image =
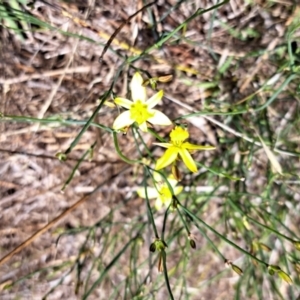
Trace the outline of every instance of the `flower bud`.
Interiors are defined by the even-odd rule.
[[[231,267],[233,271],[237,273],[237,274],[241,276],[242,274],[243,276],[243,270],[237,266],[233,264],[231,264]]]
[[[298,275],[300,275],[300,264],[299,263],[295,263],[294,266],[294,268]]]
[[[281,270],[278,272],[278,276],[283,280],[289,284],[292,285],[293,283],[292,279],[291,278],[288,274]]]
[[[154,253],[156,250],[156,245],[154,241],[153,244],[152,242],[149,249],[151,253],[152,251]]]
[[[260,248],[265,251],[267,252],[271,252],[272,249],[268,246],[262,243],[258,243]]]
[[[168,74],[170,75],[160,76],[158,77],[158,81],[164,83],[170,82],[172,80],[173,76],[172,74]]]
[[[269,274],[273,276],[274,274],[279,272],[280,270],[281,272],[281,268],[278,266],[274,265],[270,265],[269,264],[268,269]]]
[[[293,244],[296,249],[296,250],[300,251],[300,241],[293,241]]]
[[[174,177],[178,182],[182,180],[182,177],[180,172],[177,166],[177,165],[174,164],[172,167],[172,174]]]
[[[196,242],[192,239],[189,240],[190,246],[194,249],[196,249]]]
[[[193,234],[189,233],[188,236],[189,241],[190,245],[193,249],[196,249],[196,244],[195,239]]]
[[[67,155],[64,153],[59,152],[55,154],[55,158],[56,157],[61,161],[66,161],[67,159]]]
[[[155,244],[155,249],[159,251],[161,251],[165,249],[166,247],[167,249],[167,244],[162,240],[158,239],[152,244]]]

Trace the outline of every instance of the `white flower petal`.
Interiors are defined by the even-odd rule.
[[[160,182],[164,179],[163,178],[160,174],[161,173],[156,172],[155,171],[153,175],[155,182]]]
[[[113,124],[113,129],[117,129],[115,130],[121,129],[125,127],[129,126],[134,123],[134,119],[133,121],[130,117],[130,111],[128,110],[119,115],[115,120]]]
[[[163,207],[163,203],[160,197],[158,197],[155,202],[155,207],[158,211],[159,210]]]
[[[174,145],[170,143],[152,143],[155,145],[161,146],[161,147],[165,148],[169,148]]]
[[[148,98],[147,102],[149,109],[150,109],[157,105],[161,100],[163,96],[163,90],[160,90],[159,92],[154,95],[149,99]]]
[[[155,198],[159,196],[159,194],[156,188],[150,187],[146,187],[147,191],[147,195],[149,199],[151,199]],[[146,194],[145,189],[146,188],[142,187],[138,189],[137,192],[139,196],[139,197],[144,198],[146,198]]]
[[[157,110],[150,110],[151,114],[152,113],[154,112],[154,116],[146,120],[152,124],[161,125],[167,126],[172,124],[172,121],[163,113]]]
[[[175,195],[177,195],[181,193],[183,189],[183,186],[177,186],[179,187],[175,187],[173,190]]]
[[[168,181],[169,183],[172,187],[173,188],[177,185],[178,181],[176,179],[168,177]]]
[[[143,81],[143,79],[140,73],[136,72],[133,77],[130,84],[131,94],[133,101],[135,102],[138,100],[145,102],[147,98],[146,91],[146,89],[143,85],[142,87]]]
[[[140,124],[139,127],[141,130],[141,131],[145,132],[149,132],[148,131],[147,123],[145,122],[144,122]]]
[[[130,108],[133,103],[133,102],[125,98],[119,97],[118,97],[114,99],[114,102],[118,105],[128,109],[130,109]]]

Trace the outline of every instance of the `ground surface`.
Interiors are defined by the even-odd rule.
[[[3,115],[0,138],[0,256],[4,256],[83,197],[87,196],[78,207],[68,213],[0,267],[0,299],[52,299],[81,299],[101,276],[101,283],[96,285],[88,299],[167,299],[168,295],[163,276],[157,272],[157,253],[150,255],[149,246],[155,237],[148,221],[145,203],[135,192],[144,179],[142,166],[125,164],[115,151],[112,134],[93,125],[84,133],[65,161],[60,161],[55,154],[66,151],[99,104],[99,99],[115,80],[113,91],[115,95],[128,96],[127,86],[136,68],[154,77],[173,73],[173,81],[158,86],[165,90],[165,98],[159,108],[172,119],[188,113],[206,111],[208,118],[197,115],[183,121],[189,126],[192,143],[216,145],[216,151],[196,153],[194,159],[213,169],[246,180],[237,181],[209,172],[203,167],[197,175],[191,175],[182,168],[186,196],[180,199],[209,224],[241,247],[249,250],[254,237],[269,245],[272,252],[263,256],[268,263],[275,264],[289,254],[289,271],[295,282],[291,288],[283,281],[274,281],[261,266],[246,270],[248,280],[239,282],[239,276],[227,267],[194,225],[189,224],[197,242],[197,251],[189,247],[181,222],[172,215],[168,224],[168,269],[175,299],[278,299],[281,292],[288,299],[295,299],[300,295],[296,269],[290,266],[298,262],[290,243],[286,243],[258,227],[247,230],[243,227],[241,215],[232,213],[225,203],[228,196],[250,212],[249,203],[262,206],[281,221],[272,224],[287,235],[299,236],[299,151],[299,95],[296,91],[299,79],[289,81],[288,36],[299,46],[300,33],[297,26],[293,31],[290,26],[299,15],[299,7],[294,1],[232,1],[195,18],[163,44],[155,47],[141,58],[125,64],[124,59],[133,57],[161,40],[201,8],[207,9],[215,4],[211,1],[160,1],[141,12],[125,24],[99,63],[103,47],[115,30],[144,5],[142,1],[35,1],[32,7],[21,4],[21,13],[35,17],[22,22],[16,17],[19,34],[8,26],[4,17],[0,31],[0,111]],[[207,233],[227,259],[234,261],[243,268],[246,264],[242,254],[211,233]],[[254,128],[273,147],[286,177],[277,177]],[[139,155],[131,132],[118,136],[120,146],[124,154],[134,160]],[[119,113],[117,108],[103,106],[93,122],[110,127]],[[78,162],[96,141],[92,158],[87,155],[77,169],[71,182],[61,191]],[[163,150],[151,145],[155,138],[145,134],[144,141],[157,157]],[[158,228],[162,228],[164,211],[154,213]],[[115,262],[115,258],[129,240],[133,241]],[[171,128],[158,127],[159,134],[166,136]],[[13,15],[8,0],[3,7]],[[273,102],[271,96],[281,89]],[[261,219],[259,212],[253,217]],[[36,119],[48,119],[42,123]]]

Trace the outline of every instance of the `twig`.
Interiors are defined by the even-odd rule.
[[[39,79],[43,77],[47,77],[58,76],[64,73],[64,74],[83,73],[87,73],[94,69],[96,70],[96,66],[80,66],[76,67],[67,69],[60,69],[56,70],[46,71],[42,73],[29,74],[25,74],[18,77],[12,78],[10,79],[0,78],[0,84],[5,85],[5,86],[22,82],[27,81],[33,79]]]

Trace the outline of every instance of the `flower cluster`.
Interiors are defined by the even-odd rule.
[[[163,99],[163,90],[160,90],[147,100],[146,85],[140,73],[136,72],[133,77],[130,84],[131,96],[132,100],[120,97],[115,98],[114,103],[127,109],[116,118],[113,124],[113,129],[118,130],[123,130],[131,125],[135,124],[144,132],[148,132],[148,124],[165,126],[172,125],[172,121],[163,113],[153,108]],[[197,150],[212,150],[216,148],[212,146],[205,146],[188,143],[189,133],[186,128],[180,126],[176,126],[170,133],[170,143],[154,143],[167,149],[163,155],[156,162],[155,170],[160,170],[172,164],[176,167],[176,162],[180,157],[190,172],[197,172],[197,167],[195,162],[191,155],[191,153]],[[155,187],[140,188],[137,192],[140,197],[149,199],[156,198],[155,206],[158,210],[164,205],[169,205],[173,197],[177,195],[182,191],[183,187],[177,185],[179,179],[172,175],[167,178],[167,183],[156,171],[154,174]]]

